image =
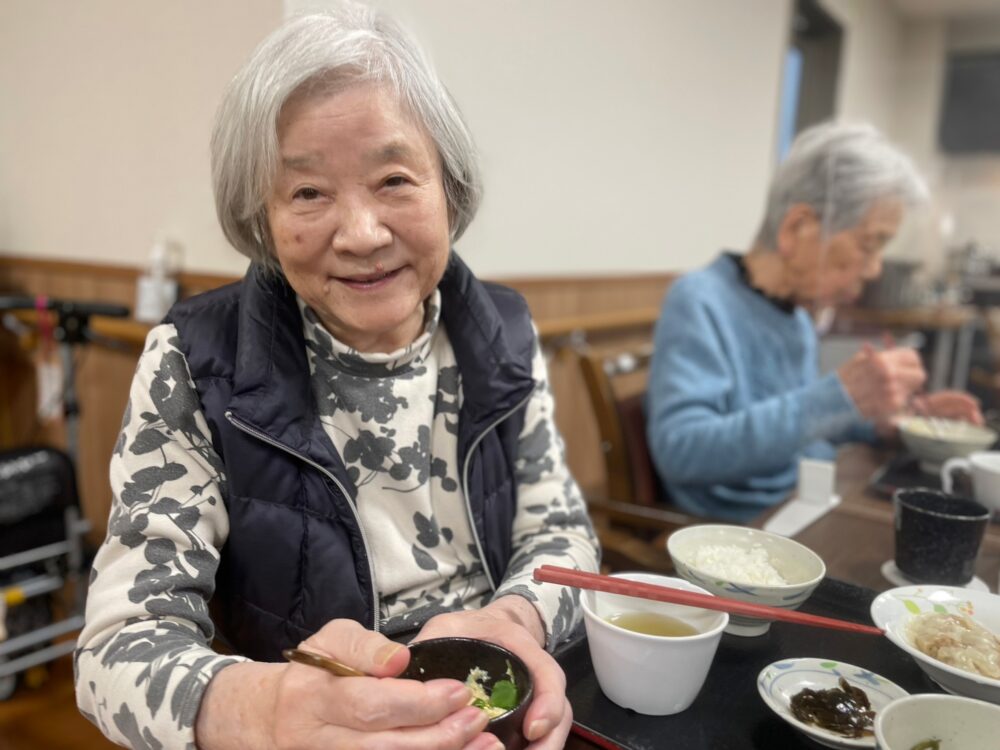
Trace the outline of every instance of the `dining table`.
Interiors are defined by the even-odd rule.
[[[923,486],[940,489],[940,477],[935,473],[928,473],[920,468],[917,461],[900,462],[900,449],[896,447],[878,447],[866,444],[849,444],[839,450],[836,461],[835,490],[842,500],[832,510],[792,537],[818,554],[825,561],[828,577],[880,591],[899,585],[885,577],[881,569],[894,557],[894,511],[888,483],[877,481],[880,471],[891,462],[906,467],[899,472],[898,481],[908,487]],[[975,567],[975,576],[995,594],[1000,574],[1000,523],[988,523]],[[775,508],[754,519],[750,525],[761,528],[779,508]]]
[[[884,675],[910,692],[940,692],[940,688],[925,675],[908,655],[884,638],[821,630],[778,622],[762,637],[746,638],[725,634],[700,696],[688,710],[674,716],[648,717],[617,706],[603,696],[595,680],[583,633],[555,654],[567,675],[569,697],[577,724],[565,747],[577,750],[600,748],[634,750],[672,746],[689,750],[752,750],[820,747],[772,713],[758,694],[756,674],[774,660],[811,656],[842,661]],[[816,552],[826,564],[826,577],[801,610],[871,624],[868,608],[875,595],[901,584],[886,577],[885,569],[894,556],[894,514],[891,496],[892,484],[941,488],[937,474],[923,472],[915,461],[907,463],[899,448],[854,444],[840,448],[836,460],[835,491],[840,497],[839,504],[791,537]],[[1000,523],[989,523],[975,566],[976,583],[996,593],[1000,568]],[[780,505],[756,517],[748,525],[761,529],[779,509]],[[887,480],[886,467],[894,467]]]

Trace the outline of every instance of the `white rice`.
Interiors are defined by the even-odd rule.
[[[697,548],[691,558],[687,561],[690,566],[725,581],[736,583],[777,586],[789,584],[771,564],[767,552],[761,544],[754,544],[749,549],[733,545],[707,545]]]

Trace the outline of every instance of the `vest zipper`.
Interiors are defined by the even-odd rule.
[[[468,486],[468,474],[472,456],[477,445],[500,424],[526,405],[534,394],[534,387],[530,393],[520,402],[507,412],[498,418],[477,436],[475,440],[471,443],[463,466],[462,483],[467,514],[473,536],[479,556],[483,566],[486,577],[491,589],[495,592],[498,587],[492,576],[485,556],[484,549],[478,534],[474,520]]]
[[[320,471],[327,477],[339,488],[353,513],[362,539],[370,574],[373,608],[373,627],[375,633],[380,631],[380,603],[371,551],[366,533],[359,514],[348,492],[341,482],[322,466],[304,455],[275,440],[269,436],[240,421],[233,416],[231,411],[227,410],[224,415],[230,423],[239,430],[281,450],[295,457]]]

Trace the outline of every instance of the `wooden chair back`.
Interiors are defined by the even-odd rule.
[[[597,422],[606,468],[608,497],[613,500],[648,506],[661,504],[665,498],[649,452],[646,437],[646,423],[644,405],[649,366],[652,356],[651,343],[626,351],[608,355],[586,351],[580,353],[580,366]]]
[[[672,505],[661,485],[648,449],[644,403],[653,346],[649,342],[610,354],[586,350],[578,352],[579,363],[596,419],[605,463],[607,481],[605,497],[588,497],[588,504],[603,550],[603,565],[611,570],[646,570],[673,573],[673,565],[666,552],[666,539],[675,529],[711,520],[689,514]]]

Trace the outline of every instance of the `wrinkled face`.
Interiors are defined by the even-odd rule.
[[[897,199],[886,199],[873,204],[857,226],[824,238],[821,223],[810,207],[800,204],[790,208],[779,234],[779,251],[784,255],[795,301],[801,305],[818,307],[841,306],[856,301],[861,294],[865,283],[878,277],[882,269],[882,250],[898,231],[903,215],[903,206]]]
[[[449,253],[449,225],[440,161],[431,138],[387,91],[377,86],[358,85],[327,96],[293,98],[283,107],[278,124],[280,163],[266,209],[277,259],[289,283],[337,339],[361,352],[392,351],[412,342],[422,332],[424,301],[437,285],[447,265]]]

